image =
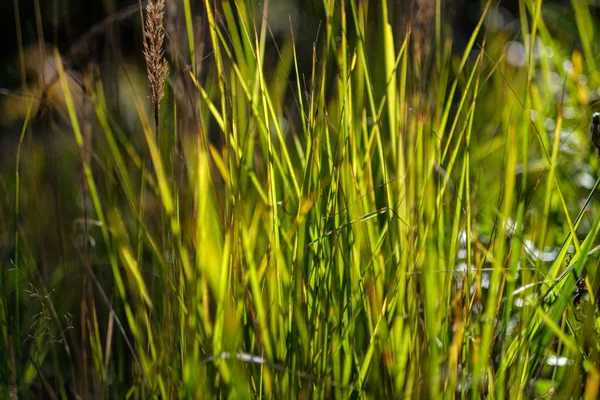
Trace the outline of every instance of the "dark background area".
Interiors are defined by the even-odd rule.
[[[112,49],[117,48],[122,55],[139,59],[143,64],[140,16],[137,0],[48,0],[38,1],[42,18],[44,40],[57,46],[62,54],[66,57],[71,66],[77,69],[90,60],[100,61],[106,53],[109,35],[107,30],[112,29],[115,46],[108,46]],[[20,85],[18,58],[18,47],[15,4],[18,8],[23,46],[36,42],[40,36],[36,26],[35,0],[2,0],[0,4],[0,34],[3,39],[0,54],[0,87],[4,89],[17,89]],[[271,7],[285,3],[303,17],[299,26],[304,31],[295,36],[299,50],[300,63],[310,64],[314,33],[323,19],[322,2],[314,0],[279,0],[270,2]],[[460,53],[468,39],[481,14],[482,6],[486,2],[479,0],[444,0],[444,5],[454,13],[452,20],[455,50]],[[551,28],[565,30],[566,35],[576,30],[574,21],[563,17],[572,14],[569,0],[544,1],[543,9],[547,23]],[[517,18],[519,9],[517,0],[499,1],[504,13]],[[389,2],[391,12],[406,7],[405,0],[394,0]],[[202,7],[202,1],[196,0],[191,3],[199,11]],[[117,21],[113,23],[106,23],[107,19],[116,17]],[[95,30],[95,34],[90,35],[90,30]],[[73,52],[75,44],[77,51]],[[519,37],[513,33],[513,37]]]
[[[110,14],[124,10],[130,10],[138,4],[135,0],[51,0],[39,2],[44,30],[43,34],[45,41],[57,45],[62,54],[68,54],[71,47],[87,33],[94,25],[102,23]],[[0,33],[3,44],[0,53],[1,64],[0,85],[10,87],[19,71],[15,63],[18,47],[15,4],[18,4],[23,45],[37,41],[39,35],[37,31],[34,0],[2,0],[0,4]],[[118,28],[118,41],[121,52],[126,55],[133,54],[141,49],[140,17],[138,12],[130,13],[116,24]],[[467,35],[477,21],[481,12],[480,1],[467,0],[464,6],[455,13],[456,34],[458,38]],[[313,19],[311,25],[318,26],[322,6],[322,2],[313,0],[291,0],[290,2],[304,18]],[[94,58],[101,53],[105,44],[105,35],[97,34],[86,43],[87,57]],[[518,10],[517,0],[512,0],[502,4],[515,14]],[[399,4],[406,0],[394,0]],[[276,3],[272,1],[271,6]]]

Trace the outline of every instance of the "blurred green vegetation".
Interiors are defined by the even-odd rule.
[[[42,398],[254,398],[597,398],[600,387],[598,232],[600,228],[597,194],[600,162],[591,142],[590,121],[600,95],[594,5],[581,1],[545,3],[529,0],[503,4],[464,5],[476,15],[467,33],[453,34],[453,17],[433,11],[402,15],[384,0],[291,3],[238,1],[167,1],[164,21],[170,70],[155,132],[142,46],[141,18],[135,6],[115,19],[98,19],[89,42],[52,38],[52,10],[63,3],[50,1],[21,35],[38,38],[16,47],[1,101],[0,178],[0,393],[3,397]],[[106,0],[92,3],[92,9],[119,10],[121,5]],[[430,6],[445,11],[450,3],[431,1]]]

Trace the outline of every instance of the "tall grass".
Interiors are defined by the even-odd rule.
[[[431,73],[419,70],[410,28],[398,43],[386,1],[323,1],[323,19],[308,68],[300,57],[291,18],[289,39],[277,44],[275,60],[267,54],[271,41],[267,1],[262,9],[243,1],[204,2],[211,53],[205,60],[205,76],[197,75],[195,34],[189,0],[183,0],[189,69],[170,71],[169,84],[162,86],[167,71],[159,39],[147,32],[150,85],[154,112],[146,105],[144,88],[127,81],[139,125],[129,133],[118,121],[101,77],[87,87],[92,118],[73,101],[68,73],[57,51],[57,79],[61,84],[81,170],[60,179],[81,179],[83,231],[65,232],[73,244],[45,278],[37,272],[45,253],[30,238],[36,215],[48,209],[28,209],[20,202],[31,188],[20,181],[20,171],[28,165],[20,154],[12,169],[15,185],[1,211],[15,219],[13,252],[3,253],[0,286],[0,394],[21,396],[134,398],[215,397],[242,398],[483,398],[597,398],[600,386],[597,299],[599,283],[596,238],[600,225],[596,193],[599,163],[590,149],[588,127],[599,78],[595,65],[595,29],[588,5],[573,1],[574,37],[560,37],[541,1],[520,0],[520,16],[508,30],[489,30],[490,15],[499,11],[488,2],[470,36],[459,49],[438,17]],[[186,110],[178,100],[178,78],[192,83],[193,110]],[[84,129],[94,130],[93,157],[87,156]],[[152,29],[162,35],[162,14],[152,19]],[[192,128],[182,122],[187,111],[197,115]],[[23,144],[30,118],[30,105],[22,132]],[[219,140],[209,140],[209,131],[218,131]]]

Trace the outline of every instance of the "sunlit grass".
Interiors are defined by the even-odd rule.
[[[190,1],[183,1],[191,68],[173,70],[159,114],[152,114],[145,102],[145,89],[126,81],[138,127],[130,132],[118,122],[105,95],[101,77],[88,89],[87,115],[73,101],[66,71],[57,52],[57,68],[81,169],[59,179],[77,179],[83,204],[78,229],[65,233],[70,246],[47,278],[36,272],[45,255],[35,236],[35,214],[51,211],[24,208],[20,195],[32,196],[19,174],[27,165],[20,152],[11,171],[15,188],[2,212],[15,220],[13,251],[2,256],[0,288],[1,350],[6,356],[0,364],[0,392],[65,398],[76,392],[80,397],[383,398],[527,398],[539,396],[597,398],[600,385],[597,311],[596,238],[600,225],[595,198],[600,164],[590,146],[588,128],[599,79],[594,60],[594,28],[588,5],[573,1],[574,38],[557,37],[547,25],[541,1],[523,1],[511,32],[488,29],[491,4],[484,6],[481,18],[462,49],[454,48],[447,28],[438,18],[431,75],[422,86],[410,30],[396,43],[386,1],[374,6],[361,1],[324,2],[322,27],[308,67],[300,61],[294,30],[277,48],[276,60],[269,59],[270,31],[266,20],[245,2],[205,2],[211,53],[198,77]],[[175,79],[189,80],[193,110],[187,110],[177,100]],[[587,287],[589,300],[574,303],[576,287]],[[93,130],[93,156],[86,147],[85,129]],[[31,123],[28,112],[22,131],[22,144]],[[178,129],[186,117],[194,120],[193,128]],[[218,131],[219,142],[208,140],[210,131]],[[41,236],[55,234],[44,224]]]

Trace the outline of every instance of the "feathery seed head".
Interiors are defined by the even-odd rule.
[[[168,64],[164,56],[163,44],[165,33],[163,25],[164,6],[165,6],[164,0],[150,1],[146,5],[146,24],[144,30],[144,54],[147,65],[147,71],[152,100],[156,110],[158,110],[160,102],[164,94],[164,86],[168,72]]]

